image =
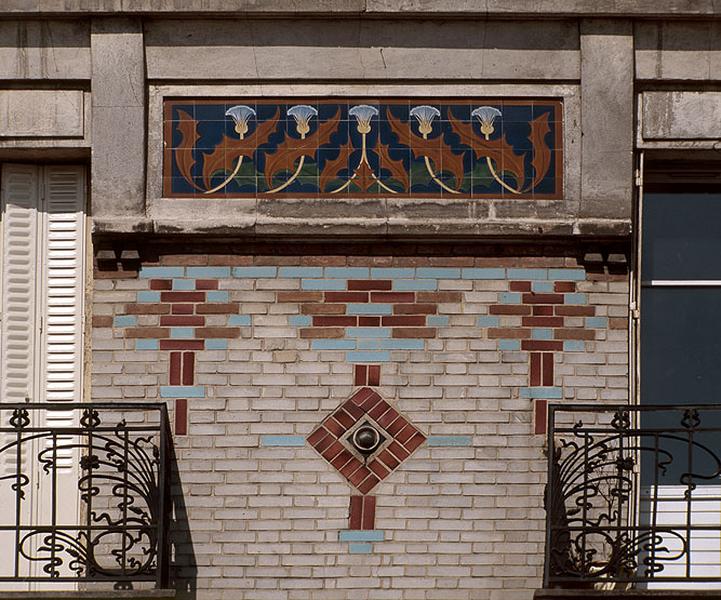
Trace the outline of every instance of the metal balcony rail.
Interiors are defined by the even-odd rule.
[[[165,404],[122,404],[76,403],[14,404],[0,403],[0,565],[0,582],[55,582],[112,583],[117,588],[129,588],[140,581],[159,588],[165,587],[168,571],[167,532],[169,497],[168,415]]]
[[[545,587],[600,588],[609,589],[679,587],[710,587],[721,580],[721,405],[633,406],[555,405],[549,407],[548,451],[548,481],[545,494],[546,522]]]

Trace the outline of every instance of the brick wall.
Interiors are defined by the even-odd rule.
[[[327,249],[257,249],[235,254],[211,246],[185,255],[178,245],[139,251],[140,260],[101,261],[96,272],[93,315],[93,399],[167,400],[173,415],[175,449],[193,544],[179,548],[179,562],[195,563],[199,598],[268,599],[528,599],[540,582],[543,548],[544,419],[547,401],[621,401],[627,399],[627,275],[586,269],[564,250],[541,256],[480,253],[457,256],[459,249],[399,252],[383,247],[342,257]],[[349,438],[363,423],[377,428],[384,438],[368,461],[354,452]]]

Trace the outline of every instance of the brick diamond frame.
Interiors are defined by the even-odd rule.
[[[309,435],[308,440],[315,450],[346,478],[348,482],[365,495],[387,477],[425,441],[426,437],[377,393],[368,387],[363,387],[358,390],[329,416]],[[371,457],[367,465],[347,449],[340,440],[366,415],[370,416],[375,422],[383,428],[385,434],[391,441],[378,454]]]

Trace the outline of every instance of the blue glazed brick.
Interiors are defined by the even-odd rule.
[[[323,275],[323,267],[280,267],[279,272],[279,277],[292,278],[321,278]]]
[[[477,320],[477,327],[497,327],[500,322],[499,316],[479,316]]]
[[[358,351],[354,352],[349,352],[345,355],[348,362],[365,363],[386,362],[390,361],[390,355],[389,351],[380,351],[376,352],[368,351]]]
[[[562,391],[560,387],[520,387],[520,394],[522,398],[554,399],[561,399],[562,395]]]
[[[472,442],[472,436],[468,435],[444,435],[434,436],[432,435],[427,438],[427,445],[435,447],[471,446]]]
[[[352,279],[367,278],[369,277],[370,270],[366,267],[325,267],[325,277],[330,278]]]
[[[137,302],[142,303],[155,303],[160,301],[160,291],[151,291],[145,290],[137,292]]]
[[[608,328],[608,317],[587,317],[585,323],[586,323],[586,327],[591,328]]]
[[[311,341],[311,349],[316,350],[351,350],[356,348],[356,344],[355,340],[324,339],[317,339]]]
[[[442,315],[440,316],[429,316],[427,319],[427,324],[430,326],[438,326],[443,327],[448,326],[449,322],[449,317]]]
[[[533,328],[531,332],[532,339],[537,340],[549,340],[553,339],[553,330],[549,328]]]
[[[305,290],[339,291],[347,290],[347,281],[342,279],[303,279],[301,282],[301,288]]]
[[[360,337],[364,338],[368,337],[379,338],[389,338],[391,335],[391,328],[377,327],[350,327],[346,329],[346,334],[350,337]]]
[[[415,276],[415,268],[385,268],[379,267],[377,268],[371,268],[370,277],[376,279],[413,279]]]
[[[347,305],[347,315],[392,315],[392,305],[388,304],[359,304],[352,303]]]
[[[239,278],[275,278],[277,273],[277,267],[264,266],[262,267],[258,267],[234,267],[232,271],[234,277]]]
[[[261,435],[261,446],[280,447],[301,447],[305,445],[305,437],[297,435]]]
[[[293,315],[288,318],[289,324],[293,326],[300,327],[306,327],[312,325],[312,318],[307,315]]]
[[[153,339],[137,339],[135,343],[135,350],[159,350],[159,340]]]
[[[498,346],[500,350],[507,351],[516,351],[520,350],[521,345],[519,340],[510,339],[508,340],[499,340]]]
[[[504,268],[464,268],[462,271],[462,279],[482,279],[486,280],[491,279],[505,279],[506,275]]]
[[[575,305],[586,305],[588,302],[587,295],[583,293],[568,293],[564,294],[564,304]]]
[[[558,281],[581,281],[585,280],[586,276],[584,269],[549,269],[549,278]]]
[[[212,279],[229,278],[231,274],[231,267],[215,266],[191,266],[187,268],[187,276],[204,279]]]
[[[163,279],[182,278],[185,274],[185,267],[166,267],[156,266],[158,267],[149,266],[147,267],[141,267],[141,268],[138,274],[140,278],[165,278]]]
[[[240,326],[242,327],[251,325],[251,315],[231,315],[228,320],[229,326]]]
[[[431,278],[436,279],[459,279],[461,275],[461,271],[460,268],[429,267],[428,267],[420,267],[416,269],[416,274],[419,279]]]
[[[229,300],[229,291],[224,291],[213,290],[206,293],[206,298],[208,302],[218,302],[227,303]]]
[[[507,275],[508,279],[519,280],[543,280],[548,279],[548,270],[544,268],[509,268],[507,271]]]
[[[398,279],[393,281],[393,290],[398,291],[433,291],[437,289],[437,279]]]
[[[373,339],[363,338],[358,341],[358,350],[424,350],[424,341],[421,339]]]
[[[133,315],[122,315],[118,316],[115,316],[113,320],[113,326],[118,328],[127,327],[134,327],[137,323],[137,317]]]
[[[204,344],[205,350],[227,350],[228,346],[228,339],[206,339]]]
[[[384,540],[384,530],[343,530],[339,532],[339,541],[344,542],[380,542]]]
[[[195,279],[174,279],[172,285],[172,289],[176,291],[191,291],[195,290],[196,283]]]
[[[170,337],[173,339],[188,339],[194,337],[194,327],[170,327]]]
[[[563,343],[563,350],[567,352],[580,352],[585,351],[585,345],[584,341],[580,340],[565,340]]]
[[[162,398],[201,398],[205,396],[204,386],[160,386],[160,394]]]
[[[368,554],[372,553],[372,544],[368,543],[350,543],[348,547],[349,549],[349,553],[354,554]]]
[[[532,291],[536,293],[554,293],[554,285],[552,282],[542,281],[532,281]]]
[[[499,294],[499,302],[503,304],[520,304],[522,297],[520,293],[516,292],[503,292]]]

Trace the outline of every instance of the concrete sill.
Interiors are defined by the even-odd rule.
[[[53,590],[35,591],[0,591],[0,600],[165,600],[174,599],[176,594],[175,590],[113,590],[97,591]]]
[[[534,595],[534,600],[638,600],[649,598],[664,600],[721,600],[721,590],[662,590],[654,589],[648,590],[636,589],[626,590],[550,589],[538,589]]]

